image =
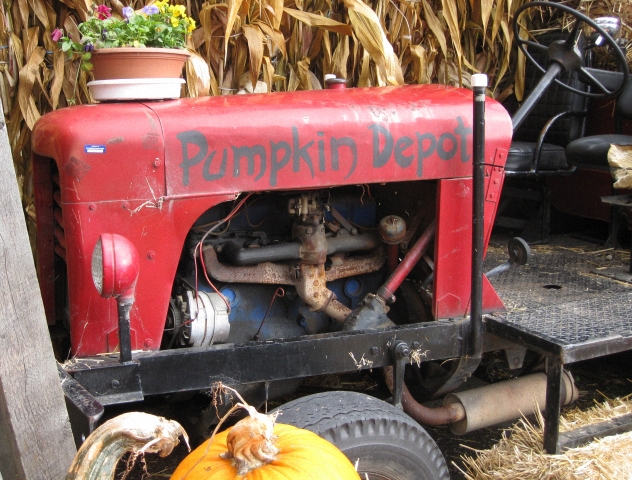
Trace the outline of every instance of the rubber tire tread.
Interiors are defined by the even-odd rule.
[[[280,411],[277,422],[289,424],[315,432],[338,447],[343,452],[352,448],[363,448],[357,446],[374,437],[379,444],[380,436],[388,442],[389,448],[399,449],[404,455],[410,456],[417,465],[413,478],[420,480],[449,480],[450,477],[446,462],[439,448],[427,432],[414,420],[401,410],[388,403],[368,395],[356,392],[335,391],[315,394],[299,398],[283,405],[272,412]],[[387,431],[388,438],[383,438]],[[355,458],[349,458],[354,463]]]

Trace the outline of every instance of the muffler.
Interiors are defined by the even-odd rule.
[[[538,407],[542,412],[546,405],[546,386],[547,378],[545,373],[537,373],[518,378],[500,382],[486,386],[465,391],[448,394],[444,399],[443,405],[445,406],[456,403],[460,404],[465,412],[465,418],[450,424],[452,433],[462,435],[483,428],[514,420],[523,416],[533,415]],[[561,406],[566,405],[578,399],[578,392],[570,372],[564,371],[563,376],[561,398]]]

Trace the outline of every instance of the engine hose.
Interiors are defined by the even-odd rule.
[[[402,393],[402,404],[404,412],[420,424],[431,426],[447,425],[464,419],[466,415],[464,407],[458,402],[440,407],[434,408],[425,407],[416,401],[404,383]],[[393,367],[390,366],[383,369],[386,385],[392,393],[394,389],[393,380]]]

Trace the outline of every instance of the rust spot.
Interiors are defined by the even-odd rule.
[[[87,164],[81,161],[72,155],[64,167],[66,174],[74,178],[75,180],[80,181],[89,171],[91,167]]]

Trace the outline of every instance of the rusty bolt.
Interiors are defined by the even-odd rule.
[[[96,209],[96,204],[92,203],[88,207],[90,211],[95,211]]]
[[[156,257],[156,252],[152,250],[147,253],[147,258],[150,260],[154,260]]]
[[[158,168],[160,167],[162,162],[161,161],[160,159],[156,158],[153,162],[152,164],[154,168]]]
[[[398,359],[403,359],[409,357],[410,353],[410,349],[408,345],[404,342],[401,342],[395,349],[395,354]]]

